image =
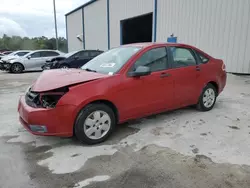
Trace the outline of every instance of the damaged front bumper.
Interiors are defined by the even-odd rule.
[[[74,111],[76,107],[72,105],[68,105],[58,106],[55,108],[48,109],[44,108],[37,108],[29,106],[26,102],[25,97],[26,96],[21,96],[18,106],[19,118],[21,124],[30,132],[35,135],[48,136],[52,136],[69,137],[73,136],[73,129],[74,121],[75,117],[73,117]]]
[[[5,62],[1,62],[0,65],[0,70],[7,71],[9,71],[11,66],[11,63],[4,61]]]

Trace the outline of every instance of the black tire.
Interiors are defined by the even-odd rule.
[[[216,102],[217,96],[218,94],[216,89],[213,85],[209,83],[210,84],[207,84],[205,88],[203,90],[199,98],[198,104],[196,106],[197,109],[201,111],[210,111],[214,106]],[[209,88],[209,90],[212,89],[215,95],[215,97],[213,103],[212,102],[211,106],[206,106],[204,103],[203,96],[204,98],[205,93]]]
[[[22,64],[18,63],[15,63],[11,65],[10,70],[11,73],[22,73],[24,69],[24,66]]]
[[[74,127],[74,133],[78,140],[82,142],[83,143],[91,145],[103,142],[104,141],[110,136],[114,129],[116,124],[116,120],[114,112],[110,107],[104,104],[100,103],[94,103],[88,105],[81,110],[76,119]],[[102,138],[98,139],[92,139],[87,136],[84,130],[84,127],[85,121],[88,117],[90,115],[96,111],[102,111],[106,113],[109,115],[111,122],[110,127],[107,133]]]
[[[64,69],[68,69],[70,67],[66,64],[63,64],[59,66],[59,68]]]

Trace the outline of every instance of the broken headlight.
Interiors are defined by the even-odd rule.
[[[68,90],[68,88],[62,88],[52,91],[44,93],[42,93],[40,94],[40,98],[41,106],[45,108],[55,108],[57,104],[60,99]]]

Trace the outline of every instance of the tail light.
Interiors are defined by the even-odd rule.
[[[225,73],[226,71],[226,66],[223,62],[222,64],[222,69]]]

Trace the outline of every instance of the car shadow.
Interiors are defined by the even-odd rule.
[[[149,122],[153,122],[151,120],[160,121],[167,116],[169,116],[169,120],[171,120],[173,114],[174,115],[178,114],[180,115],[186,113],[192,113],[197,110],[193,107],[187,107],[185,108],[178,109],[176,110],[168,111],[157,114],[152,115],[142,118],[130,121],[117,125],[114,131],[110,137],[105,141],[101,143],[93,145],[89,145],[82,143],[79,142],[76,138],[77,137],[65,138],[58,138],[60,139],[65,141],[66,142],[61,142],[55,146],[71,145],[87,147],[101,146],[104,145],[113,145],[117,144],[122,140],[131,135],[135,134],[140,131],[140,128],[136,125],[146,124]],[[152,123],[152,127],[156,126]]]

